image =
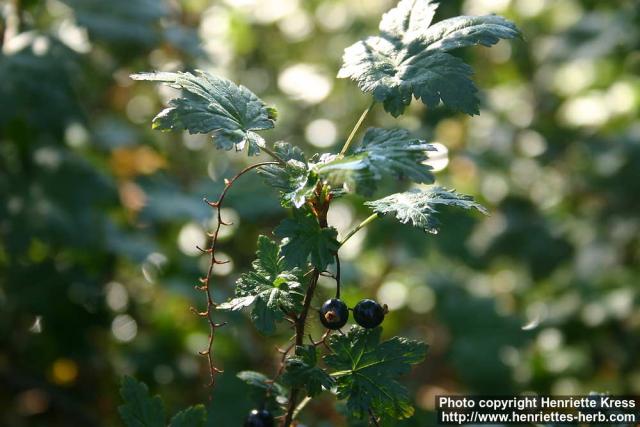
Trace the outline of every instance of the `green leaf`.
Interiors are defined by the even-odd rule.
[[[337,232],[333,227],[322,228],[312,214],[301,210],[294,210],[293,218],[286,219],[275,229],[274,234],[283,240],[282,253],[289,265],[302,267],[306,266],[309,259],[316,268],[323,270],[333,261],[335,254],[339,247],[337,239]]]
[[[342,156],[327,153],[317,158],[315,162],[311,163],[311,167],[314,172],[331,186],[335,196],[335,188],[341,188],[345,193],[356,192],[366,196],[371,195],[374,191],[376,187],[376,180],[368,166],[367,162],[366,155],[357,155]]]
[[[302,289],[296,270],[290,271],[285,269],[284,260],[278,245],[265,236],[259,236],[258,241],[257,258],[253,263],[253,272],[243,273],[236,283],[235,298],[216,307],[221,310],[239,310],[250,305],[254,305],[251,315],[251,319],[258,330],[265,335],[273,334],[276,329],[276,323],[282,320],[287,313],[295,313],[300,310],[303,297]]]
[[[63,0],[73,11],[76,22],[82,27],[86,27],[92,39],[114,43],[122,45],[126,44],[129,49],[136,46],[152,47],[160,41],[160,21],[169,14],[169,9],[165,3],[152,0],[111,0],[107,2],[100,0]]]
[[[355,155],[364,154],[369,168],[377,179],[381,179],[386,175],[391,175],[400,178],[406,177],[417,183],[432,183],[434,178],[430,171],[431,167],[423,163],[428,159],[427,152],[436,150],[433,146],[420,139],[411,137],[410,133],[403,129],[385,129],[371,128],[365,133],[362,144],[359,148],[355,150]]]
[[[473,115],[479,113],[479,101],[476,95],[477,89],[470,77],[473,73],[472,69],[460,59],[446,52],[454,49],[474,45],[490,46],[502,39],[511,39],[521,35],[514,24],[504,18],[493,15],[472,17],[460,16],[430,25],[438,4],[435,0],[401,0],[397,7],[384,14],[379,27],[381,35],[369,37],[354,44],[346,49],[343,58],[343,65],[338,74],[338,78],[350,78],[356,81],[361,90],[372,93],[377,101],[383,102],[385,110],[397,117],[404,112],[405,107],[409,105],[413,97],[420,99],[430,108],[436,107],[440,101],[451,108]]]
[[[418,183],[431,183],[435,180],[431,172],[431,167],[424,163],[428,158],[427,151],[436,151],[433,146],[420,139],[412,137],[409,132],[403,129],[391,129],[369,128],[365,134],[361,145],[350,155],[343,157],[337,156],[325,163],[316,165],[317,173],[333,183],[342,183],[350,190],[354,190],[365,195],[370,195],[375,189],[376,182],[386,178],[393,177],[401,179],[406,178]]]
[[[159,396],[150,397],[148,388],[144,383],[140,382],[129,376],[124,376],[120,391],[124,403],[118,407],[118,411],[124,423],[128,427],[163,427],[165,424],[165,417],[163,403]]]
[[[436,234],[438,231],[439,222],[435,216],[438,212],[436,209],[437,205],[442,205],[455,206],[467,209],[475,208],[484,214],[488,214],[487,210],[481,205],[473,200],[471,196],[461,194],[454,191],[441,187],[433,187],[426,190],[421,190],[415,189],[401,193],[396,193],[381,199],[364,203],[376,212],[383,215],[390,213],[394,215],[402,224],[411,223],[413,226],[421,228],[426,232]]]
[[[285,370],[282,378],[284,383],[294,387],[301,387],[307,389],[307,395],[312,397],[321,393],[323,389],[331,389],[334,384],[333,378],[329,376],[325,370],[316,366],[317,362],[317,351],[315,346],[311,345],[296,346],[295,352],[295,356],[288,357],[285,362]]]
[[[173,73],[167,72],[133,74],[131,78],[135,80],[146,80],[163,82],[172,87],[182,89],[183,97],[171,99],[169,107],[160,112],[153,120],[153,127],[162,130],[185,129],[192,133],[213,133],[213,138],[217,148],[228,150],[235,149],[240,152],[247,144],[249,156],[257,154],[265,143],[264,139],[254,131],[274,128],[272,107],[268,107],[252,92],[243,86],[239,86],[230,81],[202,71],[196,71],[196,75],[182,72]]]
[[[206,418],[207,416],[205,406],[200,404],[188,408],[179,412],[172,418],[170,422],[169,427],[204,427],[206,423]]]
[[[285,142],[277,142],[274,146],[274,150],[279,157],[286,161],[286,165],[268,165],[260,168],[258,172],[264,179],[266,183],[280,191],[281,204],[285,207],[292,207],[299,208],[303,206],[308,196],[313,192],[316,180],[312,178],[304,155],[300,149]]]
[[[326,364],[337,371],[330,374],[337,381],[337,395],[339,399],[346,399],[348,409],[359,417],[366,417],[370,408],[378,416],[400,419],[410,417],[414,412],[406,388],[396,381],[397,377],[410,371],[411,365],[419,363],[425,358],[427,347],[424,343],[399,337],[380,343],[381,328],[367,329],[354,325],[347,335],[335,334],[330,337],[328,343],[332,353],[323,357]]]
[[[286,270],[285,269],[283,258],[280,253],[278,244],[262,234],[258,238],[256,251],[257,259],[253,261],[252,265],[256,272],[258,272],[270,278],[274,278]]]
[[[264,390],[270,394],[275,396],[277,401],[282,402],[287,400],[287,389],[280,384],[274,381],[261,373],[253,371],[242,371],[237,374],[238,378],[252,387]]]

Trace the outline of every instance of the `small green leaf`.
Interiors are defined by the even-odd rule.
[[[292,207],[299,208],[303,206],[308,196],[313,192],[315,185],[315,180],[310,177],[310,171],[303,153],[300,149],[284,142],[277,142],[274,146],[274,150],[279,157],[286,161],[286,165],[268,165],[260,168],[258,172],[264,179],[266,183],[280,191],[281,204],[285,207]]]
[[[153,120],[153,128],[161,130],[186,129],[191,133],[213,133],[213,138],[218,148],[226,150],[235,149],[240,152],[247,144],[249,156],[260,153],[259,147],[264,146],[264,139],[254,131],[274,128],[274,114],[272,107],[268,107],[252,92],[243,86],[239,86],[228,80],[198,70],[195,74],[181,72],[173,73],[165,72],[132,74],[131,79],[138,80],[158,81],[183,91],[183,97],[171,99],[169,107],[160,112]]]
[[[159,396],[150,397],[148,388],[144,383],[140,382],[129,376],[124,376],[120,391],[124,403],[118,407],[118,411],[124,423],[128,427],[163,427],[165,424],[165,417],[163,403]]]
[[[413,226],[421,228],[426,232],[436,234],[438,231],[439,222],[435,216],[439,212],[435,209],[439,205],[457,206],[466,209],[474,208],[484,214],[488,214],[487,210],[481,205],[473,200],[471,196],[461,194],[454,191],[441,187],[433,187],[423,191],[416,189],[401,193],[396,193],[381,199],[364,203],[380,214],[392,213],[402,224],[411,223]]]
[[[459,16],[430,25],[438,5],[435,0],[401,0],[398,5],[383,16],[379,28],[382,34],[366,38],[345,49],[343,65],[338,74],[338,78],[350,78],[356,81],[361,90],[372,93],[377,101],[383,102],[385,110],[398,117],[415,96],[432,109],[441,102],[452,108],[472,115],[479,113],[479,101],[476,95],[477,89],[470,77],[473,73],[472,69],[460,59],[449,54],[450,50],[473,45],[491,46],[501,39],[511,39],[521,35],[514,24],[504,18],[493,15],[473,17],[469,16]]]
[[[206,423],[207,414],[204,405],[199,404],[188,408],[179,412],[172,418],[170,422],[169,427],[204,427]]]
[[[435,151],[434,147],[422,140],[412,137],[408,131],[401,129],[389,129],[369,128],[365,134],[361,145],[350,155],[344,157],[336,156],[327,162],[314,165],[317,173],[334,184],[343,184],[347,190],[354,190],[364,195],[371,195],[375,189],[376,181],[392,177],[401,179],[407,178],[417,183],[431,183],[435,180],[431,172],[431,167],[424,163],[428,158],[428,151]]]
[[[299,387],[307,389],[307,395],[312,397],[321,393],[323,388],[328,390],[332,388],[334,384],[334,380],[328,375],[326,371],[316,366],[317,362],[317,351],[314,345],[307,345],[303,346],[296,346],[295,352],[295,356],[288,357],[285,362],[285,370],[282,379],[284,383],[294,387]]]
[[[285,270],[284,260],[280,252],[278,244],[262,234],[258,237],[256,254],[257,258],[253,261],[252,265],[256,271],[263,273],[270,278],[275,278]]]
[[[380,343],[381,328],[367,329],[354,325],[347,335],[335,334],[330,337],[328,344],[332,352],[324,357],[326,364],[337,371],[330,373],[336,379],[338,399],[347,399],[347,408],[358,417],[367,417],[369,408],[378,416],[400,419],[410,417],[414,412],[406,389],[395,378],[410,371],[411,365],[419,363],[425,358],[427,347],[424,343],[399,337]]]
[[[289,265],[302,267],[306,266],[309,259],[316,268],[323,270],[332,262],[339,245],[337,239],[337,232],[333,227],[322,228],[312,214],[299,210],[294,210],[293,218],[286,219],[275,229],[274,234],[283,240],[282,253]]]
[[[274,381],[261,373],[253,371],[242,371],[237,374],[238,378],[252,387],[264,390],[275,397],[280,402],[287,401],[287,389],[277,382]]]
[[[258,330],[265,335],[273,334],[276,329],[276,323],[282,320],[287,313],[297,313],[301,307],[303,296],[302,290],[296,270],[285,270],[284,259],[277,244],[265,236],[259,236],[258,240],[257,259],[252,263],[253,271],[242,274],[236,283],[235,298],[216,307],[221,310],[239,310],[250,305],[254,305],[251,315],[251,319]]]

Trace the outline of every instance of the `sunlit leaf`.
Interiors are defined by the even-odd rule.
[[[284,142],[279,142],[274,145],[274,152],[281,158],[286,161],[286,165],[268,165],[260,168],[258,172],[264,179],[267,184],[279,190],[281,202],[284,207],[292,207],[300,208],[314,189],[315,181],[310,175],[310,171],[303,153],[300,149]]]
[[[408,179],[418,183],[431,183],[435,180],[431,172],[431,167],[424,163],[428,158],[428,151],[435,151],[434,147],[422,140],[411,136],[409,132],[403,129],[391,129],[369,128],[365,134],[361,144],[352,154],[342,157],[336,156],[325,162],[315,166],[318,174],[333,183],[345,184],[348,190],[353,190],[365,195],[370,195],[374,191],[377,181],[390,178]]]
[[[475,17],[461,16],[442,21],[434,25],[430,25],[438,3],[433,0],[401,0],[397,7],[384,14],[379,27],[381,35],[369,37],[354,44],[345,50],[342,67],[337,76],[341,78],[350,78],[356,81],[361,90],[372,93],[377,101],[383,102],[385,110],[396,116],[401,115],[414,96],[431,108],[436,107],[440,101],[451,108],[473,115],[479,113],[479,101],[476,95],[477,90],[470,77],[473,73],[472,68],[456,57],[446,52],[458,48],[473,45],[491,46],[500,40],[518,37],[519,33],[514,24],[501,17],[492,15]]]
[[[414,226],[422,229],[427,232],[436,234],[438,232],[439,222],[436,217],[438,205],[453,206],[469,209],[473,208],[485,214],[488,214],[487,210],[481,205],[473,200],[471,196],[461,194],[454,191],[441,187],[432,187],[426,190],[418,190],[416,189],[401,193],[396,193],[381,199],[364,203],[376,212],[383,215],[388,214],[393,214],[400,222],[405,224],[409,223]]]
[[[264,139],[254,131],[274,128],[273,112],[255,94],[248,89],[223,78],[215,76],[203,71],[196,71],[196,74],[180,72],[174,73],[166,72],[133,74],[131,79],[163,82],[172,87],[182,90],[183,97],[171,99],[168,107],[160,112],[153,120],[154,128],[162,130],[185,129],[192,133],[213,133],[213,138],[218,148],[226,150],[236,149],[238,152],[248,145],[248,155],[254,155],[260,152],[259,147],[264,145]]]

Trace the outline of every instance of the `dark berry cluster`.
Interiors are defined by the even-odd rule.
[[[370,299],[362,299],[353,309],[353,313],[356,323],[365,328],[374,328],[380,325],[388,311],[387,306]],[[327,329],[336,330],[341,328],[347,323],[349,316],[349,310],[346,304],[338,298],[333,298],[326,301],[322,306],[319,312],[321,322]]]

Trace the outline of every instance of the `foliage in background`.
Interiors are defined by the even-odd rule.
[[[202,137],[169,133],[160,138],[144,125],[172,94],[132,85],[127,76],[138,69],[174,70],[197,68],[232,77],[280,109],[278,127],[268,133],[270,140],[287,139],[304,145],[306,152],[340,148],[336,135],[344,135],[368,103],[348,81],[333,82],[332,76],[341,66],[341,48],[375,32],[378,16],[392,5],[385,1],[311,1],[215,2],[184,1],[164,4],[162,17],[150,18],[143,1],[126,1],[129,7],[97,13],[102,24],[119,24],[123,29],[93,23],[88,17],[94,2],[24,1],[20,37],[3,37],[0,76],[0,425],[117,425],[118,376],[133,373],[165,398],[168,414],[203,399],[197,352],[206,340],[200,322],[183,308],[196,302],[191,280],[205,268],[194,248],[213,221],[201,195],[216,196],[222,188],[221,179],[246,164],[244,156],[218,157]],[[366,295],[395,296],[384,334],[401,333],[430,342],[430,359],[409,379],[410,393],[416,396],[416,418],[401,425],[423,425],[433,418],[432,395],[442,392],[532,391],[565,394],[602,390],[618,393],[640,393],[638,293],[640,157],[638,57],[640,17],[633,1],[616,2],[511,0],[498,2],[452,1],[441,4],[437,19],[464,14],[499,13],[514,21],[527,37],[526,43],[455,53],[476,70],[473,79],[481,89],[480,116],[469,119],[445,109],[427,110],[414,102],[399,122],[422,140],[443,142],[449,149],[447,169],[436,174],[443,185],[477,197],[492,213],[485,219],[444,211],[446,228],[432,241],[402,225],[371,228],[350,243],[350,254],[343,259],[343,297],[350,305]],[[226,361],[219,385],[226,393],[215,397],[209,411],[221,414],[220,425],[231,425],[250,409],[245,386],[234,374],[247,366],[277,366],[272,350],[248,328],[238,327],[238,335],[220,334],[217,344],[219,358]],[[240,216],[242,225],[223,240],[225,253],[236,263],[227,269],[219,299],[228,298],[239,271],[247,271],[255,249],[244,244],[277,225],[281,207],[258,196],[269,190],[254,182],[229,198],[229,215]],[[372,212],[347,197],[334,207],[340,233]],[[338,426],[343,418],[329,399],[321,398],[309,407],[309,418]],[[381,109],[370,117],[381,127],[394,126]],[[379,191],[400,191],[391,179]],[[16,21],[3,3],[3,22]],[[240,326],[244,317],[229,312],[229,320]],[[316,88],[303,94],[295,89],[299,86]],[[136,17],[136,5],[148,14]]]

